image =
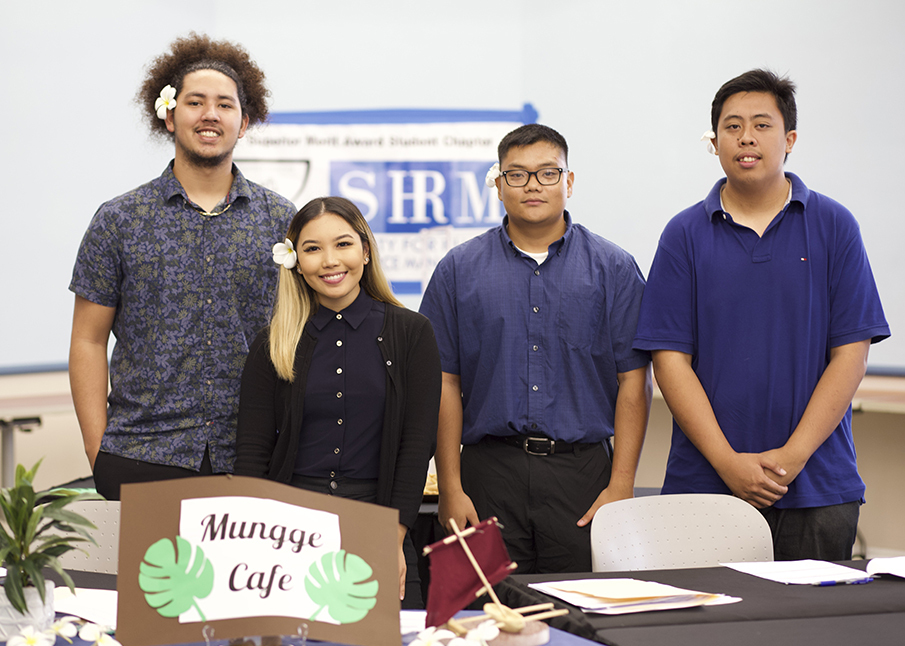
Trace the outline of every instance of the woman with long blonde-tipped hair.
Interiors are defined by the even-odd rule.
[[[353,203],[340,197],[322,197],[307,203],[291,221],[285,242],[274,245],[274,259],[281,267],[276,301],[270,326],[259,334],[250,350],[241,383],[235,474],[267,478],[317,492],[376,503],[399,510],[400,597],[404,607],[423,607],[413,545],[407,534],[418,514],[429,462],[435,447],[441,385],[440,359],[432,328],[426,317],[404,308],[394,296],[380,267],[376,243],[364,217]]]

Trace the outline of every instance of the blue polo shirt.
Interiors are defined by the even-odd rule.
[[[566,211],[566,233],[548,248],[548,258],[540,265],[513,245],[504,223],[452,249],[437,266],[422,300],[421,313],[429,318],[436,334],[443,372],[460,375],[463,394],[463,444],[474,444],[487,435],[534,434],[568,442],[600,442],[613,435],[618,374],[648,365],[650,354],[631,349],[644,281],[635,261],[626,251],[572,221]]]
[[[827,364],[832,347],[869,339],[875,343],[890,335],[857,223],[849,210],[827,197],[809,190],[795,174],[785,173],[792,185],[791,200],[760,237],[751,229],[739,225],[721,208],[720,191],[726,180],[719,180],[705,199],[671,219],[662,234],[645,291],[634,347],[645,350],[674,350],[692,355],[692,366],[708,396],[721,429],[737,452],[760,452],[783,446],[797,425]],[[776,506],[782,508],[825,506],[863,499],[864,485],[857,471],[850,408],[837,428],[816,452]],[[731,493],[717,474],[675,423],[663,493],[694,492]]]

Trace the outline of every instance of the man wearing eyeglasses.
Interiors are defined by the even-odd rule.
[[[498,147],[501,172],[494,182],[506,212],[503,224],[453,249],[436,267],[420,308],[433,324],[441,354],[443,380],[436,460],[440,498],[440,520],[449,529],[496,515],[502,523],[505,543],[520,573],[590,571],[590,520],[601,504],[633,496],[635,473],[648,419],[651,389],[648,354],[631,349],[644,282],[635,261],[628,253],[573,221],[565,208],[575,177],[568,169],[568,146],[562,135],[548,127],[532,123],[507,134]]]

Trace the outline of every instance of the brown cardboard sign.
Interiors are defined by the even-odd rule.
[[[232,476],[212,476],[122,486],[120,530],[117,625],[116,638],[125,646],[146,646],[205,641],[203,630],[214,640],[265,635],[297,635],[300,627],[306,627],[308,638],[365,646],[400,645],[397,543],[398,511],[379,506],[315,493],[261,479]]]

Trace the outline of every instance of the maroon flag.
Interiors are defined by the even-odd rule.
[[[430,558],[430,582],[427,601],[426,626],[438,626],[449,620],[454,614],[475,600],[477,591],[483,587],[483,583],[460,542],[452,535],[427,547],[425,551]],[[511,561],[503,541],[496,518],[492,518],[481,522],[476,526],[463,531],[464,539],[489,583],[493,585],[503,580],[510,572]]]

